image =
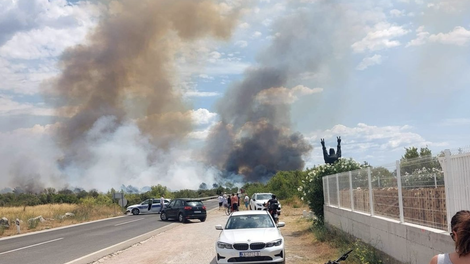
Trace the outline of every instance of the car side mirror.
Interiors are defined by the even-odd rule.
[[[278,222],[277,225],[277,227],[284,227],[285,226],[285,222]]]
[[[223,227],[220,225],[216,225],[215,228],[217,230],[223,230]]]
[[[254,198],[251,200],[256,201],[256,199]]]

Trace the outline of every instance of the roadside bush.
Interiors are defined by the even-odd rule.
[[[38,225],[40,221],[38,220],[40,219],[35,219],[31,218],[27,221],[28,227],[28,229],[35,229]]]
[[[300,187],[299,185],[298,190],[301,194],[301,199],[307,202],[310,208],[317,218],[323,222],[324,216],[323,206],[324,204],[323,183],[322,179],[324,175],[325,176],[343,172],[356,170],[358,169],[367,167],[368,165],[358,163],[352,159],[340,159],[332,165],[328,164],[324,164],[307,171],[305,178],[301,180]]]
[[[343,254],[352,249],[353,250],[348,259],[348,263],[355,264],[383,264],[382,254],[372,246],[365,243],[359,239],[355,238],[344,232],[338,229],[330,227],[331,228],[327,228],[323,221],[319,220],[314,220],[311,229],[317,240],[321,242],[327,242],[339,250],[339,254]],[[389,261],[388,257],[386,260]]]

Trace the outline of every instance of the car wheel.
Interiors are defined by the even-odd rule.
[[[168,220],[167,216],[165,212],[162,212],[160,215],[160,219],[163,221],[167,221]]]
[[[206,220],[206,218],[201,218],[200,220],[201,222],[205,222]]]
[[[178,221],[182,223],[186,222],[185,221],[184,217],[182,213],[179,213],[178,217]]]
[[[135,215],[137,215],[141,212],[136,208],[132,210],[132,214]]]

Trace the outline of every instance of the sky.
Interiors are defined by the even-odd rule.
[[[161,184],[173,189],[196,189],[203,182],[210,186],[215,183],[266,181],[279,170],[300,170],[324,163],[319,139],[324,138],[327,148],[336,147],[336,137],[342,136],[342,156],[377,166],[394,163],[403,156],[407,147],[428,147],[436,154],[445,149],[470,149],[470,59],[470,2],[458,0],[289,0],[281,1],[259,0],[190,1],[112,0],[0,0],[0,158],[0,189],[20,187],[25,190],[38,191],[47,187],[96,189],[102,191],[129,185],[140,187]]]

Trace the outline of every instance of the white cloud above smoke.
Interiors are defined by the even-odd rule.
[[[271,88],[263,90],[256,95],[257,101],[262,104],[269,104],[273,105],[280,104],[291,104],[298,100],[300,97],[316,93],[321,93],[323,90],[323,88],[309,88],[302,85],[298,85],[290,89],[283,87]]]

